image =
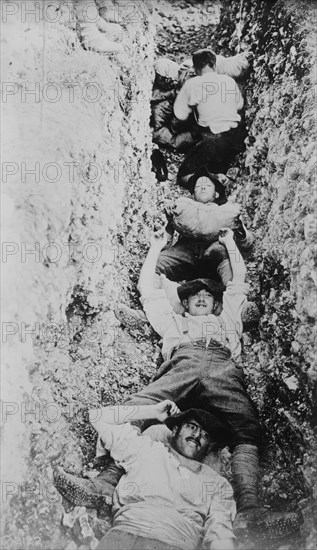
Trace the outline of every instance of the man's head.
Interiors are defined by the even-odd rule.
[[[201,75],[204,70],[215,70],[216,60],[216,54],[212,51],[208,49],[202,49],[195,51],[192,57],[193,63],[194,68],[197,75]]]
[[[195,201],[200,202],[204,204],[209,203],[215,203],[219,205],[226,203],[226,190],[224,185],[204,166],[199,170],[188,180],[187,187],[191,193]]]
[[[193,193],[194,200],[205,204],[211,202],[215,202],[215,200],[220,195],[216,191],[215,185],[207,176],[202,176],[197,179]]]
[[[185,282],[180,285],[177,290],[178,295],[185,309],[189,314],[194,316],[203,315],[208,315],[214,312],[215,301],[221,299],[222,293],[224,289],[223,285],[209,279],[201,279],[203,278]]]
[[[176,62],[173,61],[168,58],[160,58],[154,63],[155,75],[155,81],[154,85],[162,90],[171,90],[176,85],[178,80],[179,66]]]
[[[165,422],[167,426],[172,432],[171,445],[173,449],[183,456],[190,459],[198,461],[202,461],[210,450],[212,445],[216,442],[225,446],[225,439],[229,440],[229,428],[218,418],[210,413],[200,409],[190,409],[167,418]]]

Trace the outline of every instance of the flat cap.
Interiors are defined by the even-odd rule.
[[[177,291],[180,301],[182,301],[190,296],[195,294],[201,290],[205,289],[211,293],[214,297],[221,298],[222,294],[225,289],[224,285],[215,281],[211,279],[203,278],[199,278],[190,281],[186,281],[181,284],[177,289]]]

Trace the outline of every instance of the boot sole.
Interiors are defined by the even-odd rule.
[[[67,474],[55,468],[53,475],[54,479],[54,484],[59,492],[67,501],[76,506],[83,506],[88,508],[92,508],[101,509],[99,508],[111,509],[112,505],[112,498],[107,496],[93,495],[81,487],[74,487],[73,482],[68,479]]]
[[[242,522],[242,525],[234,526],[234,532],[237,538],[243,539],[248,537],[261,538],[265,537],[269,540],[279,540],[295,533],[299,531],[302,521],[298,514],[294,514],[294,517],[286,519],[284,518],[269,522],[262,521]]]

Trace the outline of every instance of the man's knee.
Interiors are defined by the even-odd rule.
[[[210,259],[217,265],[223,261],[229,259],[229,257],[226,249],[225,246],[218,242],[214,242],[216,243],[213,243],[205,250],[204,254],[204,258],[209,259]]]
[[[191,259],[191,255],[189,251],[183,250],[175,246],[171,246],[165,250],[163,250],[159,256],[156,266],[156,274],[164,274],[169,280],[176,281],[186,277],[186,271],[191,270],[191,265],[195,261]]]
[[[248,444],[260,447],[262,438],[261,427],[258,421],[255,413],[251,415],[252,414],[238,414],[235,420],[232,424],[233,442],[233,448],[237,445],[244,444]]]

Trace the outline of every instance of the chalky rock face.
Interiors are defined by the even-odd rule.
[[[71,471],[79,471],[94,455],[95,435],[89,427],[86,409],[93,403],[117,401],[140,383],[140,376],[145,381],[154,368],[158,353],[152,352],[152,344],[143,343],[141,349],[129,335],[125,335],[113,311],[119,300],[127,301],[129,279],[138,273],[147,241],[141,220],[150,220],[156,211],[155,178],[151,171],[151,135],[149,125],[154,53],[154,31],[146,2],[135,3],[134,20],[130,22],[131,10],[120,10],[126,22],[113,21],[124,28],[121,44],[126,52],[117,57],[84,50],[80,42],[71,1],[47,6],[47,19],[43,20],[42,14],[28,15],[20,10],[29,8],[40,9],[43,2],[16,3],[16,14],[8,15],[3,30],[6,59],[2,64],[3,81],[16,83],[8,92],[5,124],[9,130],[2,160],[11,171],[3,190],[6,206],[3,219],[6,250],[3,278],[6,288],[3,303],[6,338],[2,368],[5,382],[2,387],[6,416],[2,437],[6,455],[1,474],[7,492],[3,502],[8,547],[25,548],[66,548],[71,538],[59,529],[62,508],[59,496],[53,485],[51,464],[61,464]],[[120,385],[123,375],[129,378],[129,391]],[[19,530],[13,517],[22,519],[23,527]],[[92,514],[90,521],[99,528],[101,524]],[[27,95],[31,87],[35,94]]]

